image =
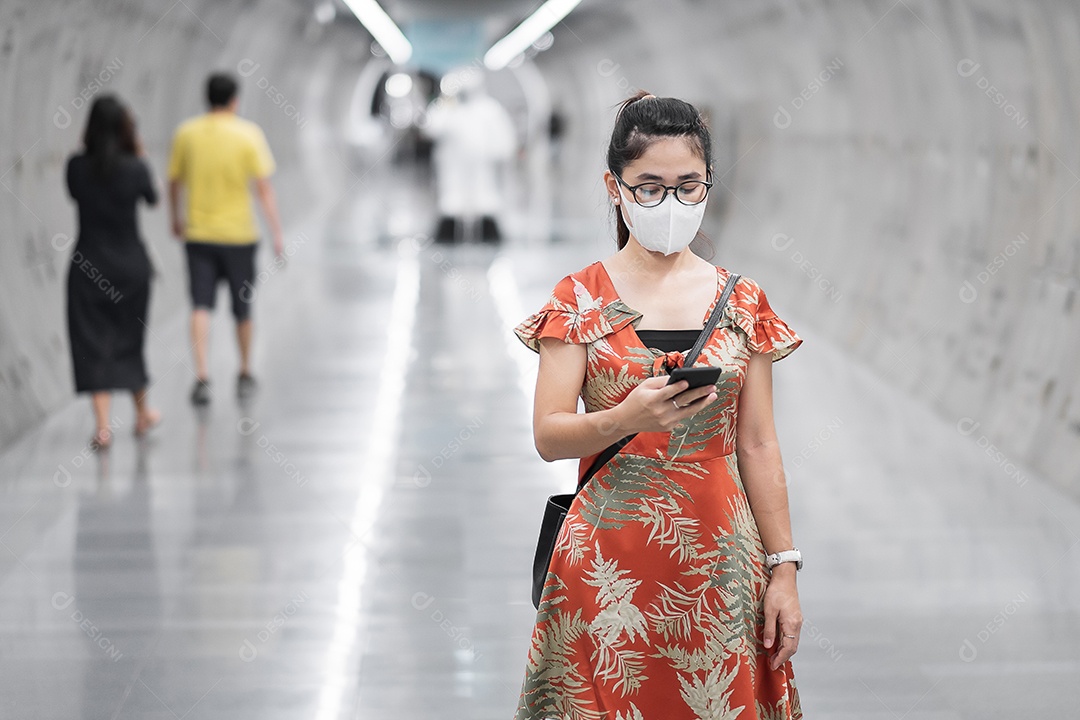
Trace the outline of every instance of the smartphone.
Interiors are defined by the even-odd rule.
[[[669,377],[668,386],[680,380],[688,380],[690,389],[701,387],[709,385],[715,385],[721,374],[723,369],[722,367],[707,366],[703,367],[681,367],[673,369]]]

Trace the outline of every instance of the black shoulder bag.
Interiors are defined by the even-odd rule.
[[[547,500],[533,562],[532,583],[532,604],[538,609],[550,562],[559,533],[565,517],[574,498],[595,474],[627,444],[635,437],[636,433],[619,440],[606,448],[599,454],[580,481],[575,493],[551,495]],[[684,367],[691,367],[715,329],[734,287],[741,275],[732,273],[729,277],[721,295],[697,341],[684,360]]]

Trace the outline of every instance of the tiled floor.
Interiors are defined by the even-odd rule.
[[[527,578],[544,496],[572,484],[573,463],[544,464],[532,448],[529,405],[536,358],[510,335],[508,326],[539,306],[559,277],[599,257],[594,248],[504,246],[443,249],[410,239],[383,239],[354,247],[316,248],[263,288],[257,316],[260,393],[248,406],[237,405],[230,383],[235,361],[226,315],[218,313],[214,341],[215,398],[208,411],[198,414],[186,403],[191,377],[182,321],[158,328],[150,346],[154,398],[167,417],[152,439],[138,444],[130,435],[130,411],[121,407],[119,438],[106,456],[85,452],[89,409],[81,399],[0,456],[0,718],[360,718],[512,718],[533,619]],[[795,668],[807,718],[936,720],[1080,717],[1080,502],[1060,496],[1034,477],[1021,487],[1008,477],[958,419],[939,419],[852,363],[791,308],[781,313],[804,338],[804,347],[774,367],[776,416],[789,478],[795,537],[807,560],[799,584],[806,622]],[[310,229],[309,237],[347,237],[328,225]]]

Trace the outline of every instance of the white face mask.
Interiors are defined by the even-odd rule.
[[[644,207],[626,198],[620,186],[619,191],[628,214],[627,224],[632,234],[645,249],[662,253],[668,255],[679,252],[688,247],[696,235],[703,219],[707,199],[695,205],[685,205],[673,197],[668,197],[658,205],[650,207]]]

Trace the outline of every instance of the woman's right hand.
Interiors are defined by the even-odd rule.
[[[718,398],[713,384],[691,389],[685,379],[668,386],[668,376],[658,376],[645,379],[634,388],[618,406],[620,429],[627,434],[638,432],[667,432],[683,421],[699,412]]]

